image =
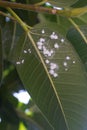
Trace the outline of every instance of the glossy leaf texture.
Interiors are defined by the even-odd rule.
[[[38,17],[40,21],[41,24],[44,24],[44,26],[50,26],[51,29],[55,29],[57,31],[58,29],[58,32],[62,34],[62,35],[66,37],[67,33],[68,32],[71,27],[72,29],[72,25],[69,20],[65,17],[54,15],[43,14],[39,14]],[[73,21],[79,26],[86,25],[87,23],[87,14],[83,14],[85,15],[82,15],[77,18],[78,17],[74,18],[73,17]]]
[[[67,7],[72,5],[78,1],[79,0],[49,0],[49,2],[53,5],[60,7]]]
[[[68,39],[72,44],[76,50],[82,61],[85,67],[85,68],[87,72],[87,43],[85,43],[85,42],[79,33],[76,29],[72,28],[72,30],[71,28],[67,34],[67,37]],[[87,36],[87,26],[81,26],[80,28],[83,33],[86,38]]]
[[[73,47],[69,41],[68,41],[56,31],[51,29],[50,27],[43,26],[39,25],[33,30],[32,31],[32,36],[43,59],[48,72],[48,74],[45,70],[42,64],[40,59],[35,51],[34,47],[33,47],[31,42],[28,37],[24,35],[20,37],[20,38],[14,49],[13,56],[13,60],[16,65],[19,75],[25,87],[28,91],[30,94],[32,98],[39,108],[43,114],[45,118],[51,127],[55,130],[86,130],[87,128],[87,123],[86,125],[87,119],[87,93],[86,95],[87,90],[87,86],[86,73],[83,65],[78,55]],[[47,75],[51,75],[50,76],[52,82],[51,83]]]

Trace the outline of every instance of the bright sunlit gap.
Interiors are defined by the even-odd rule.
[[[2,120],[0,116],[0,124]]]
[[[17,93],[13,93],[13,96],[17,98],[19,101],[20,102],[25,103],[23,104],[28,104],[29,100],[30,100],[30,96],[27,91],[21,90]]]

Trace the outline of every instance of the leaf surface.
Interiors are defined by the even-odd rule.
[[[3,65],[3,60],[2,62],[3,57],[2,54],[3,56],[2,51],[2,43],[1,32],[1,28],[0,30],[0,85],[1,83],[2,77]]]
[[[62,36],[57,32],[54,30],[52,30],[48,27],[44,27],[38,26],[33,32],[32,36],[34,39],[38,49],[47,69],[47,73],[45,70],[40,59],[35,51],[34,47],[31,44],[31,43],[26,36],[22,36],[19,40],[14,51],[14,57],[13,61],[15,62],[18,72],[23,83],[25,87],[28,91],[35,102],[42,112],[44,116],[50,125],[54,130],[86,130],[87,126],[87,96],[86,91],[87,93],[87,88],[86,73],[83,65],[78,55],[72,45]],[[49,78],[50,75],[50,80]]]

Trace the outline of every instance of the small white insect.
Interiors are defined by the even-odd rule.
[[[52,34],[50,36],[51,39],[58,39],[58,35],[55,34],[55,32],[52,32]]]
[[[59,47],[58,43],[55,43],[54,46],[54,48],[57,48],[55,49],[59,48]]]
[[[40,45],[38,45],[38,49],[41,50],[42,50],[42,46]]]
[[[77,62],[73,61],[73,65],[74,64]]]
[[[67,66],[67,62],[64,62],[63,65],[66,66]]]
[[[24,59],[20,62],[23,64],[24,63]]]
[[[65,41],[62,37],[61,42],[63,43]]]
[[[57,64],[53,63],[50,63],[50,69],[56,69],[57,68]]]
[[[48,65],[50,62],[47,58],[45,61]]]
[[[70,57],[68,56],[66,56],[66,60],[70,60]]]
[[[53,74],[55,73],[53,69],[50,69],[49,72],[51,75],[55,75]]]
[[[21,62],[17,61],[16,63],[17,65],[21,64]]]
[[[53,75],[55,78],[59,76],[57,75],[59,74],[55,73]]]
[[[45,42],[45,39],[44,38],[40,38],[39,41],[41,42]]]
[[[43,28],[41,32],[42,32],[43,35],[45,32],[45,30]]]
[[[25,55],[27,52],[27,50],[24,50]]]
[[[28,52],[31,53],[31,49],[28,49]]]

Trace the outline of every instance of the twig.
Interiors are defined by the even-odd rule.
[[[15,18],[1,11],[0,10],[0,15],[7,17],[8,17],[13,20],[16,21]]]

